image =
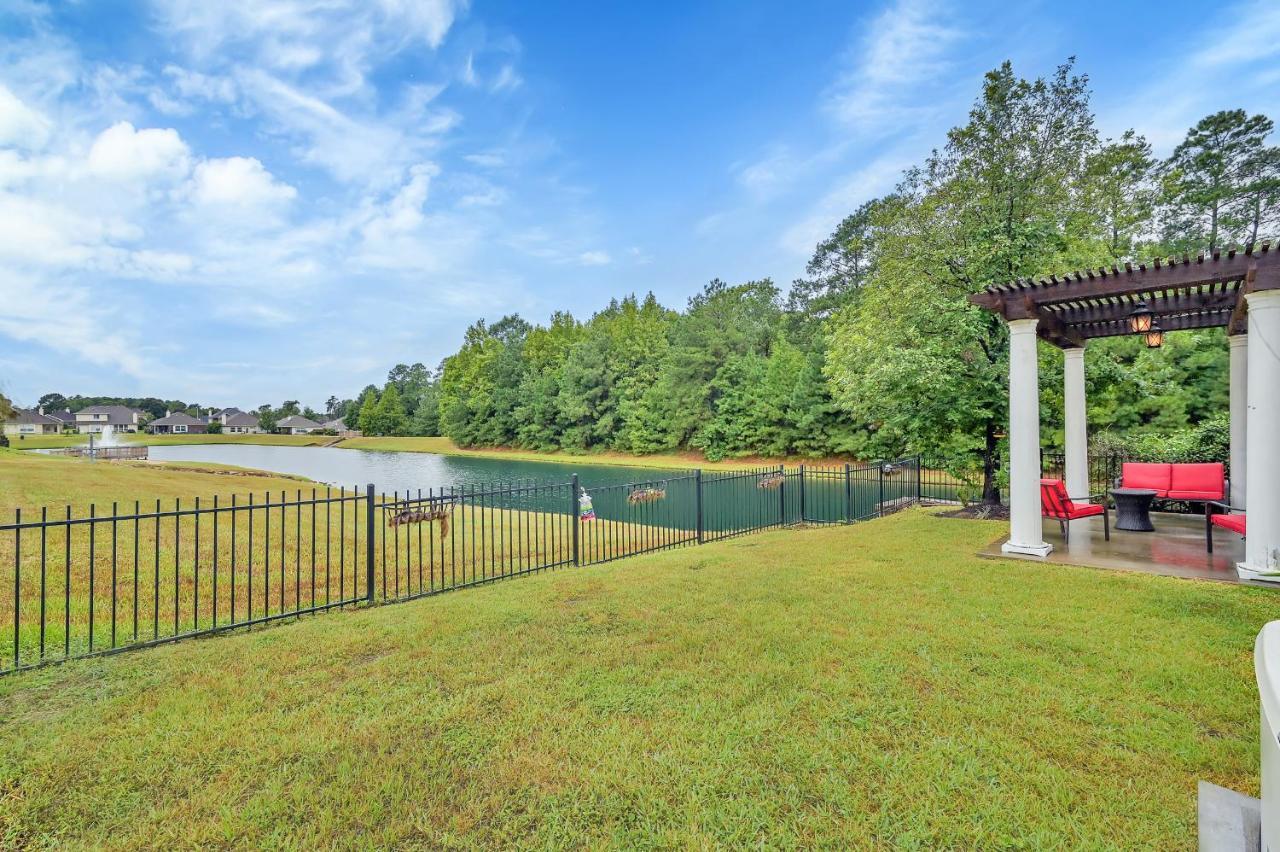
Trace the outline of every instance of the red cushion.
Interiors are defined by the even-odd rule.
[[[1242,514],[1215,514],[1210,517],[1213,524],[1238,533],[1241,535],[1246,535],[1246,515]]]
[[[1172,499],[1205,499],[1220,500],[1224,499],[1224,465],[1220,463],[1189,463],[1171,465],[1171,479],[1168,496]]]
[[[1126,488],[1145,489],[1153,490],[1163,497],[1170,489],[1172,464],[1163,463],[1123,463],[1122,468],[1122,486]]]
[[[1068,513],[1068,520],[1092,516],[1101,515],[1105,510],[1104,506],[1090,503],[1074,503],[1071,509]]]
[[[1175,500],[1202,501],[1207,500],[1220,501],[1224,499],[1223,491],[1220,489],[1216,491],[1189,491],[1171,490],[1165,495],[1168,499]]]

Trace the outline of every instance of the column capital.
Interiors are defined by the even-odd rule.
[[[1247,294],[1243,297],[1246,299],[1248,308],[1250,312],[1266,310],[1280,309],[1280,290],[1259,290]]]
[[[1013,319],[1006,321],[1011,334],[1035,334],[1038,324],[1038,318],[1023,318],[1021,319]]]
[[[1085,353],[1085,347],[1082,346],[1078,347],[1072,347],[1062,349],[1064,358],[1083,358]]]
[[[1234,335],[1230,335],[1227,337],[1230,348],[1243,348],[1247,350],[1248,338],[1247,334],[1236,334]]]

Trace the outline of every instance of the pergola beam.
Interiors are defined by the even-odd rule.
[[[1264,241],[1261,246],[1165,261],[1157,259],[1150,265],[1129,263],[1033,280],[1019,280],[991,287],[968,298],[971,303],[1000,314],[1007,320],[1039,319],[1038,337],[1062,348],[1082,346],[1087,339],[1125,334],[1124,322],[1143,300],[1164,331],[1225,326],[1231,335],[1247,332],[1245,294],[1280,289],[1280,251]]]

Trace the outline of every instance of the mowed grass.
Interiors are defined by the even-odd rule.
[[[368,506],[365,495],[233,468],[169,466],[8,453],[0,501],[23,508],[22,522],[48,521],[52,526],[0,530],[0,672],[73,655],[365,599],[370,587],[367,575]],[[570,517],[484,494],[470,499],[437,497],[435,502],[384,505],[391,497],[376,495],[373,539],[375,600],[410,597],[523,573],[573,560]],[[643,522],[584,525],[582,561],[602,560],[693,536],[693,531],[665,529]],[[86,495],[134,495],[151,492],[166,496],[84,503]],[[413,518],[415,511],[440,509],[444,517]],[[18,521],[16,511],[0,513],[0,524]],[[411,523],[393,523],[400,513],[409,513]]]
[[[7,845],[160,848],[197,845],[386,848],[612,847],[1185,848],[1195,843],[1195,797],[1198,778],[1257,794],[1257,711],[1251,652],[1255,633],[1276,611],[1277,598],[1266,590],[1066,567],[978,559],[973,553],[1002,530],[999,524],[943,519],[917,510],[849,527],[778,531],[587,568],[559,570],[437,598],[312,618],[283,626],[0,678],[0,831]]]

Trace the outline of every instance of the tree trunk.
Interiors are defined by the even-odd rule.
[[[998,467],[998,444],[996,436],[996,424],[992,421],[988,421],[985,425],[985,444],[983,454],[983,495],[982,502],[986,505],[996,506],[1000,504],[1000,496],[996,478]]]

